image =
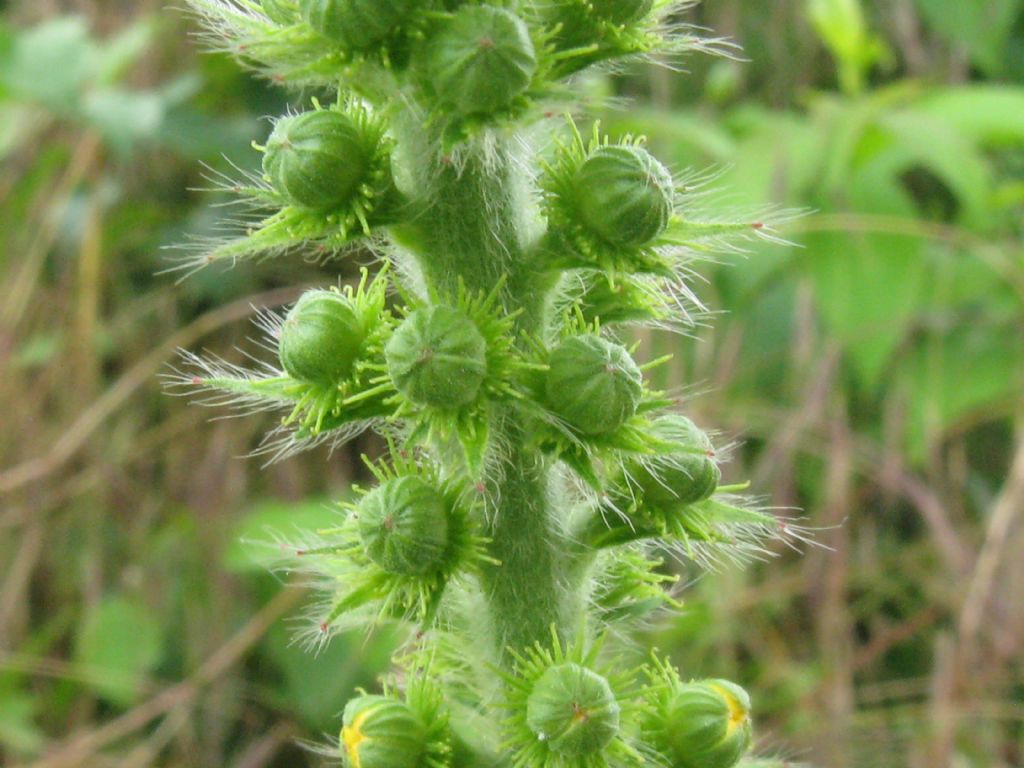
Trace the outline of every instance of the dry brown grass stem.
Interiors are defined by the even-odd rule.
[[[99,727],[71,738],[50,755],[32,764],[29,768],[68,768],[85,765],[90,758],[108,746],[132,734],[157,718],[176,709],[187,707],[201,691],[219,678],[244,658],[245,654],[261,639],[273,624],[295,606],[304,595],[304,591],[296,588],[282,590],[225,643],[202,663],[190,677],[165,689],[141,704]]]
[[[11,492],[28,484],[45,478],[74,456],[88,441],[93,432],[109,417],[118,411],[126,400],[141,387],[152,379],[162,366],[172,359],[179,348],[193,346],[205,335],[223,326],[251,316],[253,305],[272,307],[279,306],[294,299],[297,291],[292,288],[275,290],[242,299],[206,313],[187,326],[167,338],[133,366],[88,407],[84,410],[46,454],[22,463],[0,473],[0,493]]]

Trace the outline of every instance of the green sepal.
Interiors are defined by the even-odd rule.
[[[487,451],[494,404],[520,403],[524,398],[521,381],[525,374],[537,367],[536,362],[524,357],[516,345],[515,319],[518,313],[506,313],[501,306],[500,297],[504,281],[500,279],[489,293],[471,294],[461,281],[453,302],[442,304],[436,295],[430,296],[430,303],[421,304],[414,300],[403,311],[407,319],[414,318],[418,321],[409,327],[409,339],[391,340],[396,348],[375,381],[384,382],[398,389],[389,402],[395,409],[393,419],[405,422],[408,428],[407,446],[424,442],[443,448],[454,441],[460,448],[470,476],[479,480]],[[437,377],[418,384],[413,380],[421,372],[416,363],[424,351],[446,350],[451,345],[454,351],[440,361],[445,364]],[[467,327],[455,338],[446,340],[441,331],[463,325]],[[432,332],[432,317],[442,321]],[[479,359],[479,341],[483,343],[483,360]]]
[[[682,683],[672,669],[667,693],[659,698],[655,711],[645,730],[654,747],[671,758],[672,764],[683,768],[733,768],[748,750],[752,740],[752,727],[750,717],[750,700],[745,690],[730,681],[718,679],[701,680]]]
[[[364,137],[358,122],[340,110],[316,109],[278,118],[264,149],[262,165],[265,176],[275,190],[296,205],[324,212],[336,211],[346,208],[369,178],[372,160],[380,140],[375,130]]]
[[[366,336],[357,308],[339,292],[314,290],[305,292],[288,313],[281,326],[278,342],[278,353],[282,366],[290,376],[300,381],[331,385],[348,379],[352,374]]]
[[[646,762],[633,738],[645,709],[641,691],[634,686],[639,671],[613,662],[603,663],[600,659],[604,637],[590,644],[580,640],[563,644],[553,626],[551,645],[539,643],[521,652],[509,649],[513,662],[512,669],[494,669],[505,683],[505,712],[503,750],[510,754],[512,768],[609,768],[613,766],[644,766]],[[587,695],[603,705],[597,709],[602,716],[599,728],[592,734],[572,727],[572,698],[560,702],[569,707],[569,718],[562,712],[551,710],[551,703],[558,705],[561,693],[567,693],[576,676],[600,683]],[[540,720],[563,724],[554,739],[537,733]],[[530,700],[536,693],[539,685],[545,694],[543,702],[535,702],[531,712]],[[568,687],[557,684],[566,677],[569,683]],[[553,675],[556,685],[546,685]],[[607,717],[616,707],[616,718]],[[543,705],[543,712],[538,713],[538,703]]]
[[[377,488],[361,492],[361,499],[340,505],[346,516],[337,528],[319,531],[315,545],[300,548],[296,553],[305,568],[322,576],[328,586],[324,612],[311,639],[321,643],[338,629],[393,618],[417,621],[424,628],[430,627],[438,616],[446,590],[450,582],[494,562],[486,553],[487,540],[479,534],[472,494],[463,481],[439,476],[436,465],[391,444],[390,461],[364,462],[379,482]],[[395,524],[390,531],[378,528],[391,513]],[[445,516],[443,523],[430,522],[439,512]]]
[[[544,404],[574,431],[586,436],[606,435],[617,430],[636,414],[643,392],[642,373],[625,348],[596,334],[588,333],[565,337],[549,353],[547,363],[548,369],[544,374]]]
[[[438,102],[462,115],[487,115],[508,109],[528,90],[538,67],[535,49],[527,24],[510,11],[488,5],[463,5],[436,27],[426,44],[424,56],[425,82]]]
[[[358,239],[370,236],[375,230],[399,221],[404,215],[403,202],[391,175],[391,140],[386,136],[384,120],[356,101],[323,109],[314,99],[315,110],[284,118],[277,124],[286,128],[297,124],[293,121],[327,120],[333,125],[334,137],[329,144],[331,153],[352,145],[351,165],[326,151],[301,153],[285,149],[287,131],[273,134],[267,147],[256,147],[265,153],[264,177],[250,176],[245,185],[228,181],[221,183],[224,191],[237,195],[257,212],[275,208],[237,238],[198,244],[203,247],[199,257],[187,261],[181,269],[197,269],[216,263],[251,258],[266,258],[312,247],[314,255],[324,259],[336,256]],[[338,187],[344,194],[333,195],[334,179],[343,177],[346,182]],[[323,173],[315,171],[320,157],[325,158]],[[314,141],[308,136],[301,146],[310,146]]]
[[[319,34],[349,51],[369,51],[382,46],[396,35],[396,30],[419,10],[420,0],[298,0],[303,19]]]
[[[674,183],[666,170],[643,149],[644,137],[625,136],[615,145],[601,135],[599,124],[595,123],[592,136],[586,142],[570,118],[570,139],[558,145],[553,161],[545,164],[541,184],[548,229],[542,248],[546,265],[553,269],[584,269],[602,272],[614,280],[618,275],[649,274],[672,278],[678,270],[677,260],[663,248],[667,243],[663,238],[667,222],[671,219],[675,194]],[[613,174],[599,192],[590,189],[589,169],[598,175],[609,175],[598,169],[608,161],[617,168],[619,156],[640,158],[636,168]],[[658,178],[649,191],[644,185],[643,178]],[[641,224],[634,222],[639,210]],[[656,211],[646,211],[652,205]]]
[[[409,706],[396,698],[377,695],[361,695],[349,701],[344,710],[340,741],[343,764],[347,768],[420,768],[426,749],[426,726]]]
[[[180,385],[210,393],[207,403],[231,405],[241,409],[264,410],[281,408],[289,411],[280,426],[257,452],[281,458],[326,440],[340,442],[374,423],[392,417],[396,411],[392,401],[394,390],[386,383],[375,381],[383,356],[383,345],[394,323],[386,304],[389,277],[381,270],[371,282],[368,271],[364,269],[359,283],[354,287],[312,292],[313,296],[334,297],[351,321],[342,324],[359,328],[362,340],[351,362],[345,366],[347,376],[338,380],[299,380],[269,366],[252,371],[217,360],[206,360],[194,355],[185,355],[186,359],[196,370],[195,374],[184,373],[176,379]],[[282,319],[267,313],[259,321],[269,336],[270,344],[277,345],[282,332]]]
[[[534,683],[526,702],[526,723],[539,740],[544,740],[553,752],[571,757],[579,757],[600,752],[615,738],[619,731],[620,707],[607,680],[596,672],[573,662],[565,662],[547,668]]]

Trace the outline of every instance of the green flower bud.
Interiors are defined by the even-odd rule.
[[[300,9],[304,19],[319,34],[352,50],[367,50],[379,44],[419,5],[418,0],[300,0]]]
[[[331,110],[317,110],[279,119],[268,141],[263,159],[263,170],[273,187],[296,205],[321,211],[330,211],[344,208],[355,196],[361,184],[365,182],[370,171],[373,149],[367,145],[358,128],[348,116]]]
[[[400,700],[378,695],[364,695],[349,701],[345,708],[340,739],[344,765],[348,768],[420,768],[426,748],[426,728],[409,706]]]
[[[598,674],[578,664],[570,662],[551,667],[536,682],[527,700],[526,722],[535,735],[546,742],[552,751],[563,755],[580,756],[599,752],[615,738],[619,729],[620,708],[606,679]]]
[[[358,506],[358,525],[360,535],[368,556],[386,572],[407,575],[420,575],[436,569],[443,563],[448,547],[448,509],[444,497],[431,485],[421,478],[409,475],[390,479],[366,495]]]
[[[294,16],[290,8],[280,0],[261,0],[261,7],[268,18],[275,23],[283,25],[288,25],[295,22]]]
[[[706,499],[713,494],[721,479],[721,472],[713,458],[714,448],[708,436],[689,419],[679,414],[667,414],[658,418],[652,426],[652,434],[659,439],[695,450],[675,453],[654,462],[653,466],[641,465],[631,475],[643,492],[644,499],[648,504],[666,509],[674,509]]]
[[[413,311],[395,331],[385,346],[385,357],[389,374],[396,388],[416,404],[440,408],[457,408],[470,403],[476,398],[487,372],[487,345],[479,330],[472,320],[462,312],[449,306],[435,305]]]
[[[748,750],[752,737],[749,696],[742,688],[726,680],[706,680],[682,685],[669,702],[661,727],[662,736],[668,752],[677,768],[732,768]]]
[[[669,171],[643,148],[636,146],[606,146],[599,149],[583,162],[577,172],[574,185],[576,210],[583,224],[598,237],[614,246],[632,248],[648,245],[666,229],[673,210],[674,198],[674,185]]]
[[[363,325],[350,300],[341,294],[329,291],[315,290],[304,293],[287,315],[281,327],[278,348],[279,357],[283,368],[293,379],[332,386],[350,377],[365,337]]]
[[[426,66],[430,83],[438,97],[463,114],[489,113],[506,107],[530,85],[537,66],[534,47],[527,27],[521,19],[506,10],[485,5],[472,5],[459,8],[449,23],[429,43]]]
[[[648,15],[653,7],[653,0],[589,0],[590,7],[595,15],[602,20],[618,25],[623,25],[637,21]]]
[[[585,435],[602,435],[617,429],[636,412],[642,393],[642,373],[625,348],[593,334],[569,337],[551,352],[545,382],[545,396],[548,406],[574,429]]]

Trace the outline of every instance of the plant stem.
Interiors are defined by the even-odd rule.
[[[546,297],[555,281],[549,273],[536,267],[531,256],[540,229],[530,190],[531,182],[516,154],[521,146],[513,137],[490,134],[470,142],[453,158],[438,153],[439,140],[408,114],[398,130],[399,150],[412,189],[404,190],[413,200],[419,214],[412,225],[397,234],[399,241],[415,253],[426,282],[441,298],[454,298],[460,281],[472,292],[488,292],[505,279],[501,301],[506,312],[518,311],[517,330],[542,334],[545,322]],[[522,649],[537,642],[549,644],[552,625],[565,638],[578,626],[582,609],[575,591],[566,581],[565,541],[550,501],[550,464],[537,450],[527,445],[522,417],[513,407],[496,407],[491,426],[492,445],[502,453],[486,481],[489,506],[486,515],[486,535],[491,539],[490,555],[501,564],[487,568],[482,577],[496,657],[507,661],[506,648]]]

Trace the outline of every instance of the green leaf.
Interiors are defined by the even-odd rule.
[[[152,18],[145,18],[126,27],[97,47],[96,82],[101,85],[111,85],[118,81],[135,62],[146,53],[154,38],[155,26]]]
[[[990,75],[1001,73],[1005,66],[1007,44],[1018,14],[1024,6],[1021,0],[986,0],[968,3],[964,0],[915,0],[924,20],[954,45],[964,47],[974,63]]]
[[[40,702],[35,696],[18,688],[5,685],[0,687],[0,745],[14,754],[34,756],[39,754],[45,742],[45,735],[35,722]]]
[[[384,628],[376,628],[369,639],[362,630],[336,636],[326,646],[315,653],[298,645],[286,627],[277,624],[268,635],[267,648],[269,655],[280,669],[284,680],[284,693],[282,706],[296,711],[308,727],[317,731],[335,731],[339,724],[339,713],[346,702],[360,685],[370,687],[377,676],[389,667],[391,651],[397,646],[397,638],[394,632]]]
[[[242,518],[224,553],[223,559],[225,570],[238,573],[263,571],[280,558],[280,541],[285,540],[295,541],[304,533],[337,526],[343,514],[326,499],[310,499],[300,502],[268,501],[255,506]]]
[[[131,705],[138,697],[143,676],[154,669],[162,659],[162,630],[157,618],[148,608],[131,598],[121,595],[113,595],[105,598],[86,616],[78,635],[75,651],[75,661],[83,666],[88,678],[88,684],[97,695],[113,704],[124,707]]]
[[[994,146],[1019,146],[1024,144],[1024,88],[990,84],[938,90],[925,96],[914,105],[916,109],[933,117],[976,143]]]
[[[991,224],[990,201],[993,190],[992,172],[986,160],[970,141],[942,120],[914,109],[908,109],[884,115],[877,125],[891,137],[891,142],[885,150],[879,152],[871,161],[877,166],[876,172],[887,172],[894,178],[917,166],[925,168],[946,184],[956,197],[960,208],[958,220],[977,229],[984,229]]]
[[[813,280],[818,309],[833,335],[842,343],[857,374],[870,387],[877,385],[887,361],[904,336],[920,304],[926,269],[920,254],[920,240],[913,237],[875,233],[828,232],[811,234],[804,238],[805,249],[797,256]]]
[[[895,390],[908,408],[905,436],[908,453],[916,463],[924,461],[933,445],[946,437],[950,429],[968,418],[996,417],[1004,408],[1008,414],[1024,388],[1024,340],[1019,321],[1012,321],[1002,328],[982,323],[964,324],[949,332],[931,334],[923,343],[916,345],[897,370]]]
[[[859,0],[807,0],[808,14],[815,30],[837,61],[841,84],[846,93],[857,93],[862,89],[865,74],[882,54],[881,44],[869,31]]]
[[[0,104],[0,160],[5,159],[38,134],[45,127],[48,117],[44,110],[34,106],[17,103]]]
[[[159,96],[153,92],[129,91],[110,88],[92,91],[86,95],[82,107],[85,118],[97,128],[109,146],[118,152],[127,153],[141,141],[152,140],[156,137],[164,116],[164,106]]]
[[[85,21],[76,15],[54,19],[17,35],[7,61],[0,72],[0,80],[14,95],[23,100],[43,104],[58,114],[67,114],[73,110],[78,101],[81,90],[94,74],[95,50],[89,38]]]

